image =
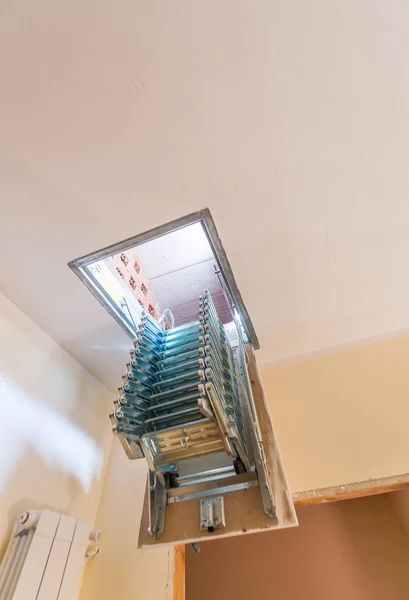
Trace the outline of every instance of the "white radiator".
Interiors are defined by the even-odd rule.
[[[89,526],[83,521],[46,510],[40,511],[31,510],[22,514],[16,521],[10,542],[0,568],[0,600],[77,600],[85,557],[96,553],[97,549],[94,545],[87,550],[91,542],[96,542],[101,536],[100,530],[90,530]]]

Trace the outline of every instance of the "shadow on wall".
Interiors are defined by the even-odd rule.
[[[10,504],[7,511],[7,525],[5,522],[0,549],[0,559],[5,552],[16,516],[28,509],[56,509],[55,505],[47,504],[47,500],[39,502],[38,497],[48,496],[54,472],[54,485],[59,486],[58,493],[65,492],[64,498],[75,500],[78,489],[88,495],[94,481],[100,479],[103,462],[103,454],[96,441],[70,420],[25,391],[7,376],[0,374],[0,497],[7,493],[12,479],[15,475],[20,464],[25,466],[19,475],[20,483],[18,488],[23,497]],[[37,468],[42,463],[51,472],[46,481],[42,471]],[[25,497],[31,492],[38,499]],[[65,504],[65,512],[70,512],[70,507]]]
[[[0,423],[0,455],[2,459],[0,463],[0,496],[7,485],[9,479],[16,467],[19,460],[27,449],[36,452],[48,467],[57,467],[62,472],[75,478],[85,492],[89,492],[94,478],[100,478],[103,461],[102,453],[95,440],[76,425],[41,402],[27,393],[7,377],[0,375],[0,413],[2,417]]]

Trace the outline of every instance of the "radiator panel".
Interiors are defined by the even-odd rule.
[[[10,542],[0,568],[0,600],[75,600],[78,595],[84,562],[90,541],[99,538],[100,532],[91,531],[86,522],[50,511],[29,511],[20,515],[14,526]]]

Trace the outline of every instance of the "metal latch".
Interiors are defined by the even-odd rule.
[[[200,526],[201,530],[208,529],[209,532],[212,532],[216,529],[226,527],[224,504],[224,496],[213,496],[211,497],[203,498],[200,502]]]

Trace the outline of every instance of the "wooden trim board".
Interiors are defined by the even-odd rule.
[[[246,350],[249,360],[247,367],[261,432],[267,461],[267,466],[272,483],[277,515],[283,526],[297,526],[298,522],[280,452],[277,440],[272,423],[271,416],[260,373],[255,356],[254,350],[251,344],[246,344]]]
[[[261,431],[265,444],[264,448],[266,456],[267,466],[271,477],[277,515],[277,519],[272,519],[265,514],[259,488],[253,488],[225,494],[224,498],[226,518],[226,527],[210,533],[206,530],[201,530],[199,521],[200,509],[200,500],[196,499],[167,505],[165,531],[158,540],[152,538],[148,530],[149,520],[148,499],[146,491],[138,543],[138,548],[144,548],[165,545],[172,545],[198,542],[231,536],[296,526],[298,522],[284,470],[265,395],[252,347],[249,343],[246,347],[249,358],[248,368],[256,409]]]
[[[324,503],[351,499],[380,494],[401,490],[409,487],[409,474],[400,475],[363,481],[354,483],[296,493],[292,495],[295,507],[301,507]]]
[[[174,550],[174,560],[173,583],[173,600],[185,600],[185,545],[177,545]]]

